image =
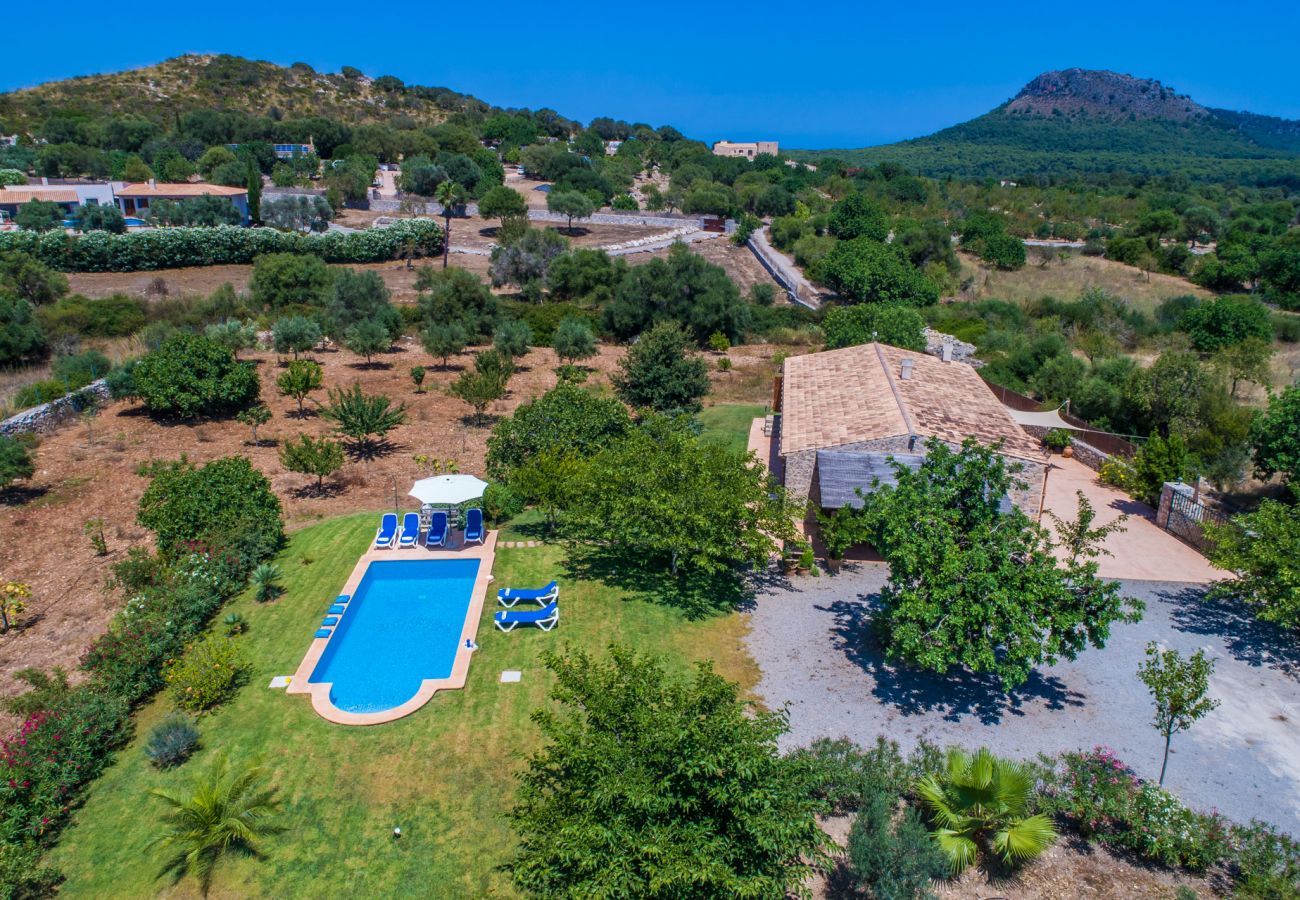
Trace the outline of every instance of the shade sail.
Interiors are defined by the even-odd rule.
[[[1063,419],[1059,414],[1058,410],[1042,411],[1024,411],[1006,407],[1013,420],[1022,426],[1031,426],[1044,427],[1050,429],[1058,428],[1074,431],[1084,431],[1089,430],[1071,424]]]
[[[452,474],[425,478],[414,483],[408,494],[426,504],[458,504],[481,497],[488,484],[473,475],[459,474]]]

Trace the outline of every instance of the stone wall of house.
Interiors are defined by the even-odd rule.
[[[1048,462],[1039,463],[1018,459],[1008,459],[1012,464],[1020,464],[1021,468],[1016,477],[1027,485],[1023,488],[1011,491],[1010,500],[1028,516],[1037,520],[1042,513]]]
[[[100,379],[59,399],[22,411],[0,423],[0,435],[9,436],[21,433],[42,433],[50,431],[65,421],[76,416],[84,410],[108,399],[109,393],[105,380]]]

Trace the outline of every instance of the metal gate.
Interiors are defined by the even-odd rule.
[[[1210,543],[1203,528],[1207,524],[1225,524],[1229,521],[1227,516],[1199,502],[1194,496],[1174,491],[1171,498],[1169,513],[1165,526],[1166,530],[1182,538],[1201,550],[1208,549]]]

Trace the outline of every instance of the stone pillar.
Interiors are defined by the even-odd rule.
[[[1166,482],[1163,483],[1156,515],[1156,525],[1167,530],[1170,511],[1174,494],[1178,493],[1186,496],[1192,494],[1192,487],[1180,482]]]

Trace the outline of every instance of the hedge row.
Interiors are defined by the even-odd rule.
[[[433,255],[442,252],[442,229],[430,219],[401,220],[390,226],[354,232],[331,231],[321,234],[285,232],[267,228],[244,228],[233,226],[160,228],[117,234],[96,231],[74,236],[58,230],[44,233],[21,231],[0,233],[0,251],[22,251],[33,255],[52,268],[70,272],[135,271],[228,264],[248,264],[261,254],[286,253],[315,254],[332,263],[363,263],[390,260],[405,252],[412,240],[420,254]]]

